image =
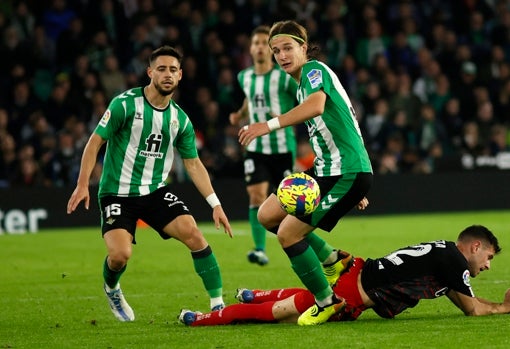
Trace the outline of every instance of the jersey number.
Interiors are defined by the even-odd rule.
[[[112,216],[120,216],[121,214],[121,205],[117,203],[115,203],[105,207],[106,218],[108,218]]]
[[[384,257],[391,262],[396,265],[400,265],[404,262],[399,255],[407,255],[413,257],[417,257],[425,255],[431,251],[433,245],[427,244],[417,245],[407,247],[409,248],[399,250],[392,253]]]

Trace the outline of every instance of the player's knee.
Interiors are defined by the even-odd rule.
[[[261,225],[265,227],[267,229],[274,227],[274,226],[276,224],[272,223],[272,220],[270,216],[266,211],[267,210],[259,209],[258,213],[257,214],[257,218]]]
[[[131,255],[132,254],[128,251],[115,251],[111,253],[110,252],[108,260],[109,268],[113,270],[119,270],[123,268],[127,263]]]
[[[207,246],[207,242],[202,233],[198,228],[199,227],[194,226],[187,229],[181,232],[179,240],[187,246],[191,251],[199,250]]]

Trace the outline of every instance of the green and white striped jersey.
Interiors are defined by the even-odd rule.
[[[326,64],[312,59],[303,66],[300,84],[298,88],[298,99],[301,104],[310,94],[322,89],[327,95],[324,113],[312,119],[306,121],[311,145],[316,156],[314,163],[314,170],[319,177],[340,175],[346,173],[372,172],[370,160],[366,150],[353,107],[347,94],[335,73]]]
[[[250,124],[258,122],[265,122],[273,118],[270,113],[278,116],[286,112],[297,105],[296,95],[297,87],[297,83],[276,64],[271,71],[261,75],[255,73],[253,66],[243,70],[238,75],[238,81],[248,101],[248,107]],[[269,154],[296,153],[296,140],[293,127],[287,127],[271,132],[265,136],[258,137],[249,144],[246,149],[251,152]]]
[[[194,158],[198,157],[193,126],[187,114],[172,100],[167,108],[163,109],[154,108],[145,98],[142,86],[124,92],[112,100],[94,132],[107,141],[107,145],[102,174],[99,186],[99,198],[107,195],[124,196],[139,196],[146,195],[165,185],[165,181],[172,167],[175,148],[183,158]]]

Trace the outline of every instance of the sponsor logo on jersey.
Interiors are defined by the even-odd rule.
[[[471,287],[470,282],[470,274],[469,270],[465,270],[462,275],[463,281],[466,286]]]
[[[142,113],[138,112],[137,113],[136,111],[135,116],[134,118],[138,120],[143,120],[143,118]]]
[[[111,115],[111,113],[109,109],[107,109],[103,115],[99,123],[101,127],[106,127],[110,119]]]
[[[139,154],[144,157],[151,158],[156,158],[160,159],[163,158],[163,153],[160,152],[160,150],[162,142],[162,137],[164,137],[160,134],[150,134],[148,138],[147,138],[145,142],[147,146],[146,150],[140,150]]]
[[[108,225],[112,225],[115,221],[116,220],[112,217],[108,217],[106,221],[106,222]]]
[[[321,83],[322,85],[322,73],[320,70],[316,69],[312,69],[311,71],[307,73],[307,77],[310,83],[312,88],[314,89],[320,85]]]

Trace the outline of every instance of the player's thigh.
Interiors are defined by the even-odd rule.
[[[196,223],[192,216],[190,211],[184,201],[172,192],[169,186],[159,188],[159,189],[145,197],[140,209],[140,218],[146,223],[158,232],[163,239],[168,239],[172,237],[178,238],[179,234],[169,229],[169,225],[175,228],[179,227],[179,231],[183,231],[186,226],[190,230],[196,227]],[[183,223],[171,225],[176,220]]]
[[[247,185],[247,194],[248,192],[250,206],[255,206],[253,207],[259,206],[262,204],[267,197],[269,188],[269,183],[268,181],[265,181],[254,184]]]
[[[282,208],[275,194],[270,194],[259,208],[257,218],[262,225],[267,228],[272,228],[280,224],[281,221],[285,218],[287,214]]]
[[[173,220],[169,223],[163,228],[163,232],[169,236],[176,239],[180,241],[184,244],[192,251],[197,251],[207,247],[208,244],[202,233],[199,229],[194,218],[190,215],[180,215]]]

